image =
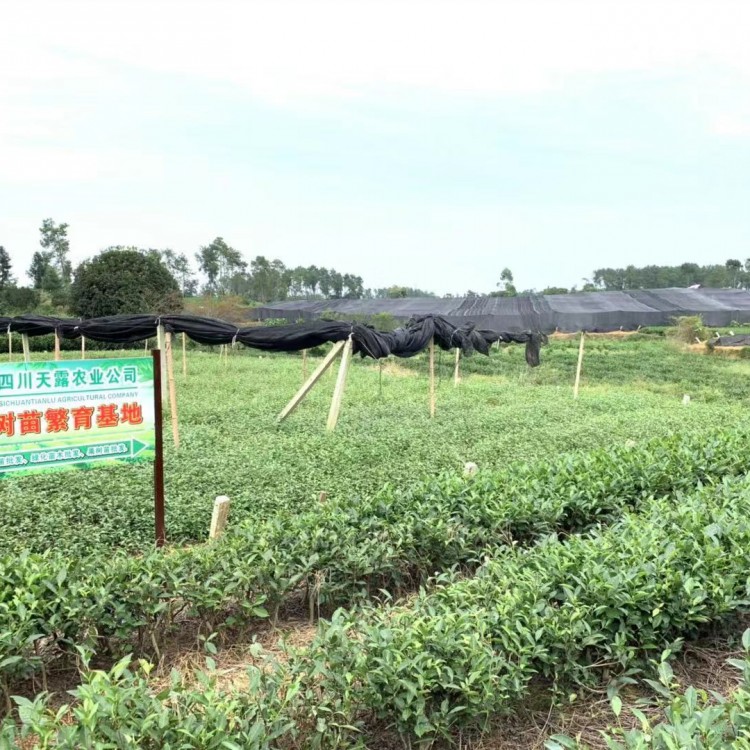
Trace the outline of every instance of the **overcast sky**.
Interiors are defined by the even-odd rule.
[[[324,265],[363,276],[367,287],[404,284],[441,292],[491,291],[504,265],[512,268],[519,288],[580,284],[598,266],[654,263],[715,262],[750,257],[750,1],[512,0],[289,2],[33,1],[0,0],[0,243],[10,251],[18,277],[38,245],[38,227],[45,216],[69,223],[72,257],[76,262],[113,243],[172,249],[190,255],[219,234],[246,256],[278,257],[288,265]]]

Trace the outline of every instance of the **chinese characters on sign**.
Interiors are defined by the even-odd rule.
[[[40,362],[0,365],[0,475],[87,465],[109,461],[152,460],[154,452],[154,417],[153,362],[150,358]]]

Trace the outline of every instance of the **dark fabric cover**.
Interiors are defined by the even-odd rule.
[[[298,300],[273,303],[254,309],[252,314],[259,320],[279,319],[312,321],[320,318],[326,312],[355,316],[360,315],[389,314],[400,321],[427,315],[439,316],[455,326],[462,327],[468,319],[479,328],[497,331],[522,333],[527,331],[552,332],[635,330],[640,327],[672,325],[676,316],[700,315],[707,326],[724,327],[750,322],[750,291],[741,289],[673,288],[669,289],[577,293],[564,295],[521,295],[513,297],[423,298],[306,301]]]
[[[712,346],[741,347],[750,346],[750,335],[746,334],[737,334],[739,335],[722,336],[711,339],[708,343]]]
[[[545,339],[543,335],[529,332],[513,333],[477,329],[473,323],[462,322],[460,327],[439,316],[427,315],[414,317],[405,325],[393,331],[383,332],[362,324],[322,320],[292,325],[263,327],[255,326],[241,328],[222,320],[188,315],[124,315],[85,320],[62,319],[33,315],[26,315],[15,318],[0,318],[0,324],[7,330],[32,336],[38,336],[57,332],[65,338],[86,337],[96,341],[117,344],[130,344],[156,336],[157,327],[162,324],[166,330],[176,334],[183,333],[198,343],[209,345],[240,343],[255,349],[284,352],[297,351],[352,338],[354,354],[375,359],[391,356],[411,357],[426,349],[433,338],[438,347],[445,350],[460,348],[466,357],[475,352],[487,355],[493,342],[526,344],[526,359],[530,366],[538,366],[540,346]]]

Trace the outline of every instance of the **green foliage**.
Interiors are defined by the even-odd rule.
[[[750,282],[750,258],[743,264],[737,259],[728,259],[726,263],[702,266],[694,263],[684,263],[678,266],[665,266],[651,265],[639,268],[632,265],[622,268],[602,268],[594,271],[593,280],[598,287],[605,290],[642,289],[651,289],[677,287],[685,288],[695,284],[716,288],[746,288]]]
[[[43,220],[40,230],[40,245],[44,249],[43,258],[49,263],[42,277],[41,288],[51,292],[54,288],[45,286],[45,278],[49,276],[50,269],[54,270],[61,287],[67,287],[71,280],[72,266],[68,257],[69,251],[69,241],[67,235],[68,223],[55,224],[51,217]]]
[[[174,672],[169,687],[154,695],[146,678],[151,667],[142,663],[134,670],[127,659],[105,672],[85,672],[76,704],[55,710],[45,694],[32,701],[17,699],[25,737],[35,736],[44,748],[102,747],[107,738],[123,737],[120,747],[171,747],[179,735],[179,747],[270,747],[287,745],[322,748],[365,747],[361,732],[373,723],[396,727],[406,747],[451,739],[453,730],[482,726],[491,715],[507,712],[528,696],[532,682],[540,674],[561,687],[596,681],[600,668],[627,676],[636,667],[646,669],[653,655],[677,653],[682,639],[695,635],[706,622],[716,622],[749,605],[746,573],[750,543],[750,479],[729,481],[679,497],[646,501],[639,513],[629,513],[610,527],[563,539],[552,536],[530,549],[504,547],[496,550],[473,578],[445,575],[404,604],[336,613],[329,623],[322,623],[315,641],[305,650],[290,653],[284,665],[269,662],[249,671],[249,686],[244,693],[217,687],[213,663],[209,658],[206,673],[197,673],[192,689]],[[716,713],[707,712],[696,694],[688,693],[673,704],[669,719],[718,739],[723,728]],[[666,739],[655,748],[722,747],[715,744],[682,744],[688,735],[664,729],[640,740]],[[747,725],[741,718],[749,704],[727,715],[746,737]],[[671,671],[665,661],[659,671],[662,681],[670,682]],[[11,739],[19,733],[7,723],[3,734]],[[629,748],[652,747],[635,739]],[[575,746],[559,737],[558,746]]]
[[[453,727],[481,726],[491,715],[506,713],[528,694],[532,679],[539,674],[560,685],[594,682],[599,664],[621,675],[636,666],[646,667],[649,656],[679,647],[680,639],[696,636],[704,623],[717,621],[749,606],[746,574],[750,528],[745,520],[750,509],[750,480],[742,479],[678,498],[649,501],[639,514],[629,514],[609,528],[564,540],[554,536],[530,550],[507,548],[497,551],[473,578],[450,580],[402,605],[368,610],[348,620],[347,632],[334,643],[323,632],[310,650],[324,649],[327,667],[320,690],[341,693],[344,674],[355,686],[352,719],[367,714],[394,726],[406,737],[449,738]]]
[[[40,294],[34,289],[27,287],[8,286],[0,291],[0,312],[5,315],[10,316],[25,314],[35,310],[40,305]]]
[[[12,269],[12,265],[9,253],[7,251],[3,246],[0,246],[0,292],[8,288],[13,284]]]
[[[0,556],[0,651],[12,660],[0,665],[0,678],[9,683],[43,668],[36,644],[51,639],[59,649],[46,648],[46,659],[80,647],[93,650],[154,649],[174,625],[177,614],[186,612],[206,623],[208,632],[251,616],[265,616],[264,603],[274,615],[304,585],[312,611],[355,602],[382,590],[397,593],[415,588],[434,572],[458,565],[473,567],[478,558],[499,544],[527,545],[553,532],[579,532],[615,517],[653,495],[673,496],[676,492],[748,470],[750,464],[743,451],[747,432],[665,438],[641,447],[614,448],[467,478],[448,473],[404,493],[388,487],[370,498],[335,500],[304,514],[292,509],[239,523],[221,543],[138,556],[93,554],[72,558],[68,552]],[[45,508],[53,523],[71,508]]]
[[[732,665],[742,672],[742,681],[732,695],[727,697],[690,686],[680,693],[668,662],[664,661],[658,666],[659,681],[648,681],[662,699],[665,718],[661,720],[649,719],[644,712],[634,707],[630,709],[641,725],[636,729],[618,729],[603,735],[609,750],[727,750],[750,749],[750,631],[746,629],[742,640],[746,658],[729,660]],[[548,750],[558,750],[561,746],[586,750],[586,746],[567,736],[555,736],[547,745]]]
[[[700,315],[695,316],[680,316],[674,319],[674,327],[668,331],[668,335],[678,341],[688,344],[696,343],[697,340],[704,341],[709,337]]]
[[[75,315],[85,318],[124,314],[177,312],[182,309],[182,297],[177,282],[160,260],[152,255],[142,253],[136,249],[112,247],[78,266],[71,290],[71,302]]]
[[[231,353],[226,367],[216,353],[198,349],[188,352],[188,381],[177,383],[181,447],[176,452],[166,436],[166,465],[168,534],[173,543],[205,540],[214,496],[227,493],[232,499],[233,519],[265,517],[287,507],[299,512],[315,507],[318,493],[324,489],[331,500],[375,495],[386,483],[405,491],[424,479],[473,461],[488,471],[531,460],[549,460],[561,452],[605,446],[683,431],[749,423],[742,399],[750,398],[750,379],[742,375],[743,363],[673,351],[656,340],[633,343],[588,340],[583,389],[577,403],[571,397],[578,342],[557,342],[544,349],[542,367],[529,373],[520,347],[461,360],[463,379],[460,389],[452,387],[452,356],[439,365],[437,417],[430,421],[427,406],[426,362],[423,357],[384,367],[381,395],[379,366],[359,359],[352,363],[342,414],[335,435],[323,430],[335,379],[327,374],[291,418],[278,427],[275,418],[302,382],[300,357]],[[0,496],[0,552],[26,548],[41,552],[51,546],[76,552],[115,547],[135,550],[147,548],[152,539],[152,473],[147,465],[65,473],[3,480]],[[689,409],[680,404],[683,392],[693,395]],[[14,350],[18,358],[19,340],[15,335]]]

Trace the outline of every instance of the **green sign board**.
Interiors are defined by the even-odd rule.
[[[92,466],[124,461],[154,460],[154,382],[152,357],[134,358],[38,362],[0,365],[0,476]]]

